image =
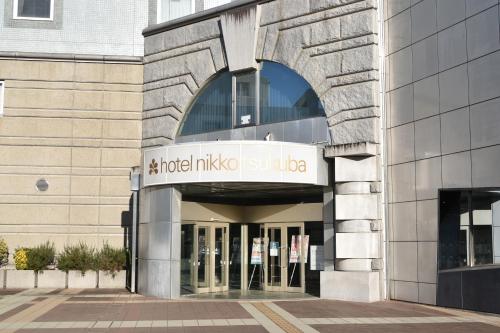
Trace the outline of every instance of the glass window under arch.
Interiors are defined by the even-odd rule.
[[[260,63],[258,70],[239,73],[230,73],[226,71],[219,74],[204,88],[195,100],[188,111],[180,131],[180,136],[204,133],[238,127],[258,125],[324,116],[324,110],[318,97],[308,82],[295,72],[283,65],[273,62],[265,61]]]

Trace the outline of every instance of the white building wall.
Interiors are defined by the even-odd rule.
[[[136,56],[143,56],[143,38],[141,32],[147,25],[148,0],[95,0],[91,1],[73,0],[55,0],[55,8],[54,21],[50,22],[19,20],[12,20],[12,0],[0,0],[0,51],[17,52],[36,52],[105,55]]]

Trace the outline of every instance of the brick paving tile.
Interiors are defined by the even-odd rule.
[[[47,297],[38,297],[34,299],[33,298],[32,302],[38,302],[43,301],[49,298]]]
[[[236,327],[182,327],[160,328],[119,328],[97,329],[71,329],[70,333],[130,333],[201,333],[232,333],[236,332],[241,333],[268,333],[263,327],[255,326],[240,326]],[[47,329],[22,329],[15,332],[18,333],[55,333],[59,332],[63,333],[68,332],[62,329],[61,330]]]
[[[216,319],[251,318],[251,315],[236,302],[175,302],[153,303],[85,303],[78,304],[72,303],[59,305],[36,319],[36,321],[90,321],[94,320],[107,321],[125,321],[148,320],[191,320]]]
[[[66,289],[56,289],[54,290],[53,290],[49,292],[46,293],[46,295],[56,295],[60,293]]]
[[[125,294],[130,295],[130,292],[126,289],[113,289],[104,288],[100,289],[84,289],[82,290],[77,294],[82,295],[90,295],[119,294]]]
[[[386,325],[382,324],[374,325],[365,325],[361,324],[355,325],[312,325],[312,327],[321,333],[408,333],[487,333],[497,333],[500,331],[498,327],[493,326],[480,323],[446,323],[442,324],[394,324]]]
[[[316,300],[312,301],[305,301],[301,302],[285,301],[273,302],[286,311],[299,318],[338,318],[367,317],[408,317],[431,316],[446,316],[446,313],[431,309],[426,308],[419,305],[401,302],[390,301],[371,303],[361,303],[324,300]]]
[[[101,297],[97,296],[93,297],[91,296],[89,297],[76,296],[69,298],[68,301],[91,302],[96,301],[111,302],[121,300],[121,298],[119,297]]]
[[[27,289],[0,289],[0,296],[4,296],[13,295],[21,292]]]
[[[2,321],[22,311],[27,309],[33,305],[31,304],[23,304],[1,314],[0,315],[0,321]]]

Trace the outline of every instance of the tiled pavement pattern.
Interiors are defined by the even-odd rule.
[[[183,299],[170,301],[130,294],[122,290],[63,290],[33,289],[31,290],[0,290],[0,332],[48,333],[53,332],[112,332],[121,333],[128,332],[209,333],[214,332],[263,333],[267,332],[278,333],[331,333],[350,332],[363,333],[367,332],[394,333],[412,332],[455,333],[468,332],[487,333],[500,332],[500,316],[475,313],[397,302],[383,302],[371,304],[342,302],[314,299],[292,300],[203,300]]]

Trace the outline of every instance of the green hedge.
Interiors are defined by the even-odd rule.
[[[57,268],[63,271],[67,272],[71,270],[79,270],[84,275],[86,271],[93,270],[97,270],[97,258],[95,249],[82,242],[77,245],[65,246],[58,258],[57,264]]]
[[[46,270],[48,266],[54,264],[55,254],[55,248],[54,244],[47,241],[46,243],[37,246],[32,248],[30,248],[26,251],[27,257],[27,270],[33,270],[36,272]]]
[[[108,272],[114,277],[116,273],[120,271],[125,267],[127,260],[127,253],[125,249],[121,248],[113,248],[108,244],[104,244],[103,248],[99,252],[97,256],[97,266],[99,270]]]

